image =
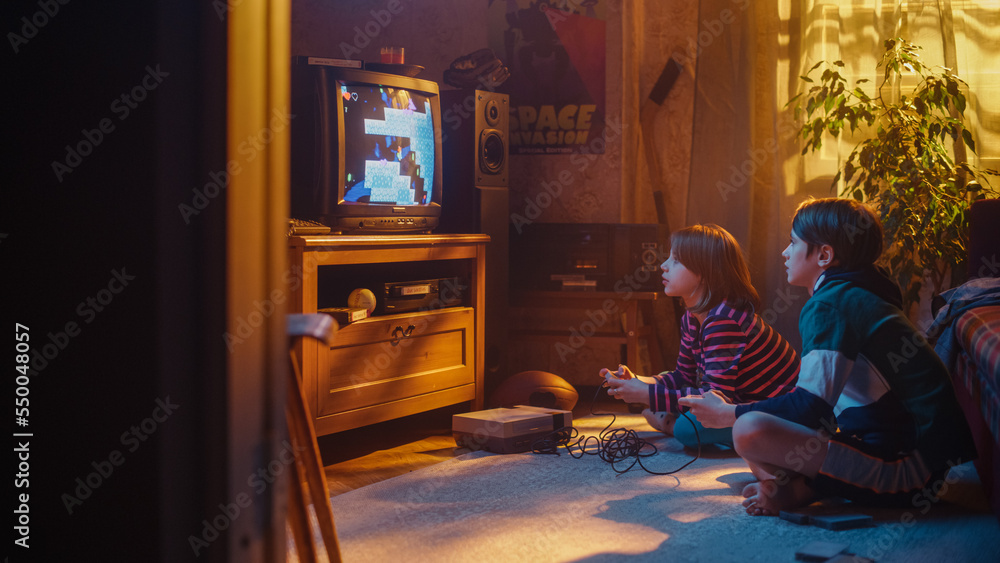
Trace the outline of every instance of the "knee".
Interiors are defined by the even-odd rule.
[[[701,441],[700,436],[696,438],[696,430],[693,422],[686,417],[680,416],[676,421],[673,430],[675,438],[684,446],[693,448],[698,446]]]
[[[745,457],[745,453],[757,450],[762,440],[767,440],[769,416],[758,412],[750,411],[737,418],[733,427],[733,437],[734,447],[741,456]]]

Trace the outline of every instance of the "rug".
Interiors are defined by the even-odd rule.
[[[847,504],[809,507],[811,511],[864,513],[873,516],[875,525],[861,529],[833,531],[771,517],[749,517],[740,505],[742,488],[755,479],[735,452],[725,448],[704,448],[701,457],[674,475],[653,475],[636,466],[621,475],[597,456],[571,457],[561,447],[562,455],[468,453],[422,469],[333,497],[331,502],[344,561],[426,561],[431,562],[562,561],[794,561],[796,550],[816,540],[846,544],[849,552],[884,562],[997,561],[1000,557],[1000,526],[984,501],[976,472],[971,463],[954,468],[938,499],[903,510],[867,509]],[[642,461],[650,471],[669,472],[689,462],[694,455],[673,439],[648,430],[640,415],[618,415],[611,429],[630,428],[660,451]],[[591,416],[573,421],[581,434],[595,436],[612,421],[610,416]]]

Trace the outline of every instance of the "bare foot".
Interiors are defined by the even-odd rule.
[[[646,420],[652,427],[668,436],[673,436],[673,428],[677,419],[676,415],[669,414],[665,412],[657,412],[651,411],[648,407],[641,412]]]
[[[776,516],[782,511],[801,507],[810,503],[816,497],[814,492],[806,483],[804,477],[799,476],[793,478],[787,483],[780,485],[773,479],[765,480],[747,485],[742,492],[745,499],[742,503],[746,510],[747,514],[754,516]]]

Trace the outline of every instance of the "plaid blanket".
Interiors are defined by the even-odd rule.
[[[981,278],[972,280],[958,287],[943,292],[941,296],[945,301],[945,305],[938,311],[932,324],[927,331],[927,337],[934,344],[936,352],[950,371],[955,369],[956,355],[961,352],[961,344],[956,329],[957,320],[967,311],[981,307],[1000,305],[1000,278]]]
[[[952,370],[955,383],[963,385],[973,397],[979,397],[979,409],[995,440],[1000,446],[1000,306],[986,306],[968,309],[955,322],[955,335],[962,352]]]

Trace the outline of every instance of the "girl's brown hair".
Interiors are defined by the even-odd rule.
[[[677,260],[693,273],[701,277],[705,290],[702,298],[697,304],[686,303],[687,308],[696,313],[707,312],[723,301],[728,301],[731,306],[738,309],[757,309],[760,303],[758,293],[752,285],[748,266],[741,249],[735,238],[723,228],[713,224],[691,226],[674,232],[671,236],[671,251]]]

